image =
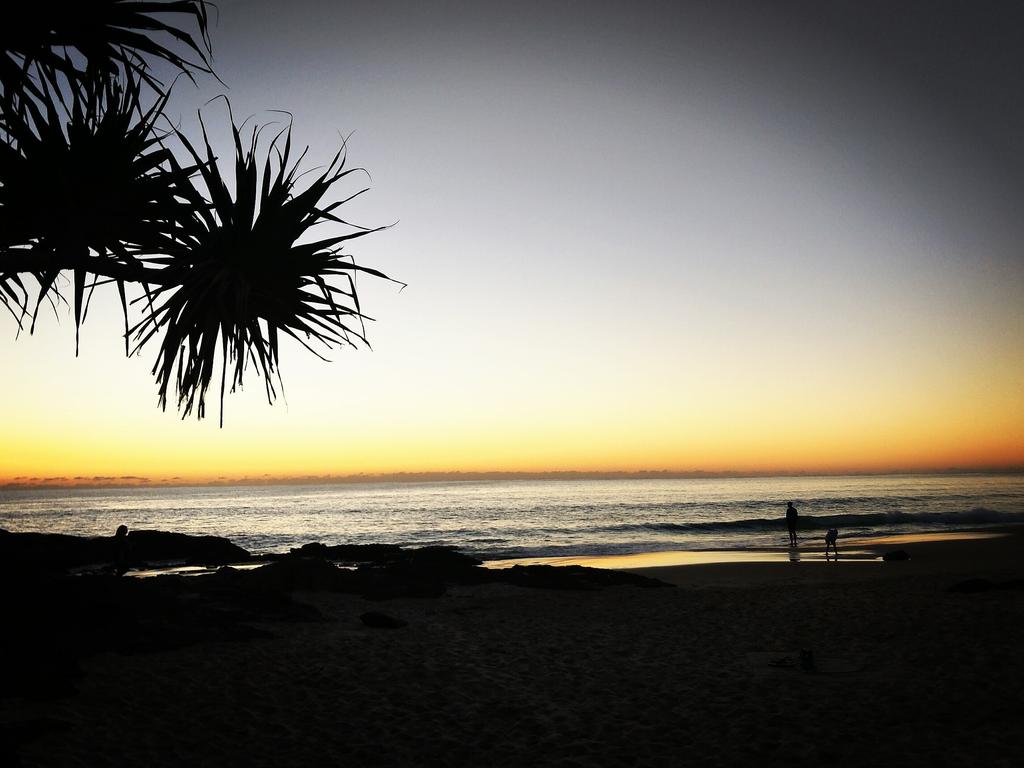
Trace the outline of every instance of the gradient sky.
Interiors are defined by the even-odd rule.
[[[372,190],[348,211],[359,223],[398,225],[352,246],[354,256],[409,284],[361,283],[374,351],[336,350],[329,365],[290,345],[281,352],[286,398],[268,407],[255,374],[244,393],[227,397],[224,429],[212,415],[201,423],[158,411],[151,371],[155,349],[125,360],[116,291],[95,298],[76,360],[71,316],[42,318],[34,336],[15,337],[14,322],[0,320],[0,481],[131,476],[197,480],[410,471],[564,470],[855,471],[1024,466],[1024,15],[1010,2],[408,2],[284,3],[221,0],[212,34],[215,65],[237,115],[279,121],[272,109],[289,110],[314,163],[326,161],[349,132],[350,159],[372,175]],[[198,108],[224,87],[207,80],[177,85],[172,110],[190,131]],[[225,119],[222,105],[203,107],[210,124]]]

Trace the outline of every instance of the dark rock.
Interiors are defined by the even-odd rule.
[[[379,600],[406,597],[428,598],[444,595],[448,583],[475,584],[493,580],[492,572],[480,567],[480,561],[449,547],[433,546],[408,550],[397,548],[391,551],[383,562],[362,565],[356,570],[352,590],[369,599]]]
[[[906,561],[910,560],[910,554],[905,550],[894,550],[883,553],[882,558],[885,562],[901,561]]]
[[[241,580],[251,588],[289,592],[297,590],[338,592],[343,591],[356,591],[357,587],[352,572],[339,568],[327,561],[319,558],[291,557],[264,565],[241,574]]]
[[[5,570],[28,572],[60,571],[69,569],[113,564],[118,555],[115,537],[85,538],[60,534],[14,533],[0,530],[0,562]],[[126,554],[129,564],[138,566],[152,561],[170,561],[198,565],[220,565],[247,561],[250,557],[248,552],[225,538],[212,536],[194,536],[172,532],[140,530],[128,532]]]
[[[128,533],[128,540],[132,558],[137,561],[176,561],[181,560],[190,565],[221,565],[246,562],[250,557],[249,553],[226,538],[213,536],[197,536],[163,531],[135,530]]]
[[[403,551],[399,545],[373,544],[363,544],[327,545],[317,542],[305,544],[301,547],[291,549],[287,555],[275,557],[318,557],[336,562],[340,562],[348,564],[377,563],[387,562],[400,556]]]
[[[405,627],[408,623],[405,621],[376,611],[372,611],[361,614],[360,619],[364,625],[374,628],[380,628],[395,629]]]
[[[327,546],[318,542],[310,542],[298,548],[292,548],[289,552],[287,556],[292,557],[314,557],[323,559],[327,559]]]
[[[0,566],[6,571],[25,573],[35,573],[47,571],[58,571],[91,564],[113,563],[115,554],[114,537],[91,539],[60,534],[26,533],[13,533],[0,529]]]
[[[472,578],[476,573],[476,568],[481,565],[482,561],[447,546],[430,546],[414,549],[402,550],[389,562],[404,565],[407,569],[423,572],[428,572],[440,578],[459,578],[468,576]]]
[[[971,578],[954,584],[947,588],[947,591],[957,593],[974,593],[990,591],[997,586],[991,580],[984,578]]]
[[[293,549],[286,555],[274,554],[260,555],[253,559],[269,561],[270,565],[245,573],[241,578],[257,588],[289,591],[297,589],[339,591],[360,594],[370,599],[388,599],[402,597],[436,597],[446,593],[446,583],[474,584],[493,580],[489,571],[481,567],[481,561],[447,546],[435,546],[412,549],[404,549],[396,545],[340,545],[330,546],[314,542]],[[357,570],[338,569],[330,561],[360,564]]]

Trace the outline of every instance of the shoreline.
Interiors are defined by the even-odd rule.
[[[947,579],[951,581],[973,578],[998,579],[1017,578],[1024,572],[1024,526],[1010,526],[998,530],[896,535],[863,540],[873,559],[842,559],[828,563],[823,558],[802,560],[798,563],[775,561],[722,561],[687,564],[641,564],[628,568],[629,572],[685,587],[715,587],[745,590],[769,589],[787,585],[812,585],[829,586],[848,585],[865,580],[892,585],[899,590],[906,579]],[[883,552],[899,548],[910,556],[906,561],[887,562],[880,559]],[[849,567],[853,563],[870,563],[872,567],[863,566]]]
[[[818,545],[818,539],[805,538],[798,547],[778,546],[759,546],[727,548],[664,549],[608,554],[549,555],[488,559],[480,554],[473,554],[487,570],[500,570],[518,566],[576,566],[612,570],[635,571],[658,568],[760,565],[812,566],[826,563],[824,549]],[[377,549],[412,552],[419,548],[376,544],[326,546],[327,552],[317,552],[322,544],[308,543],[301,548],[284,552],[250,553],[223,537],[206,537],[220,543],[219,549],[230,549],[244,557],[234,558],[221,554],[222,560],[193,562],[173,557],[149,557],[140,565],[129,570],[126,576],[144,578],[165,575],[199,576],[209,574],[226,565],[236,569],[249,570],[294,554],[319,556],[342,568],[355,568],[361,561],[357,552]],[[833,556],[830,564],[880,564],[885,553],[898,549],[916,551],[924,547],[931,551],[936,547],[960,545],[969,546],[980,542],[1010,539],[1017,541],[1024,539],[1024,523],[980,528],[853,537],[841,539],[838,560]],[[70,574],[88,575],[109,569],[109,561],[101,559],[66,568]],[[142,535],[190,538],[173,532],[140,531]],[[62,538],[103,545],[104,539],[65,536]],[[330,554],[331,549],[356,550],[355,554]],[[470,554],[454,545],[436,545],[465,554]],[[24,535],[46,538],[55,535],[32,532]]]
[[[517,565],[579,565],[588,567],[630,570],[658,567],[680,567],[753,563],[807,563],[826,562],[823,548],[805,546],[796,548],[779,546],[726,549],[662,550],[622,554],[528,557],[484,561],[485,568],[502,568]],[[1024,525],[988,529],[900,534],[849,538],[838,552],[842,562],[879,563],[885,551],[910,546],[944,543],[976,541],[1024,535]]]
[[[545,556],[495,559],[482,559],[482,567],[489,569],[503,569],[518,566],[544,565],[557,567],[571,566],[643,572],[647,569],[755,564],[820,564],[826,562],[823,548],[795,547],[762,547],[680,550],[655,550],[621,554]],[[938,531],[849,538],[838,552],[842,563],[880,564],[886,551],[932,545],[976,542],[1017,537],[1024,540],[1024,524],[994,528],[953,531]],[[192,576],[213,573],[217,567],[154,563],[151,567],[129,571],[128,576],[144,578],[169,574]],[[226,563],[233,568],[248,569],[261,567],[267,561]]]

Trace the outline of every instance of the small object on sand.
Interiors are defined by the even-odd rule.
[[[813,651],[809,649],[801,649],[800,654],[800,665],[802,670],[809,671],[814,671],[816,668],[814,658]]]
[[[882,559],[887,562],[898,561],[906,561],[910,560],[910,554],[905,550],[893,550],[883,554]]]
[[[364,613],[360,617],[362,623],[369,627],[395,629],[407,626],[407,622],[380,612],[372,611]]]

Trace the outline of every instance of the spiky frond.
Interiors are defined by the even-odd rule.
[[[155,87],[159,84],[145,69],[146,61],[161,60],[184,72],[200,71],[209,73],[208,3],[204,0],[52,0],[48,2],[19,4],[14,12],[7,13],[0,28],[0,82],[8,92],[27,91],[38,97],[31,75],[59,71],[71,78],[87,73],[115,74],[118,70],[134,71]],[[191,59],[176,50],[171,40],[190,52]]]
[[[19,272],[31,274],[40,285],[32,317],[46,299],[59,298],[56,280],[63,269],[73,272],[75,328],[80,325],[86,309],[85,290],[91,274],[115,279],[123,297],[125,280],[144,282],[160,277],[144,269],[138,258],[161,250],[172,220],[181,216],[182,202],[177,193],[188,171],[178,168],[154,127],[167,97],[158,98],[148,109],[142,107],[139,80],[129,77],[123,81],[105,79],[62,94],[54,82],[40,81],[46,97],[43,101],[27,100],[23,109],[5,115],[9,142],[0,143],[0,286],[9,309],[17,305],[21,320],[29,313],[29,295],[24,285],[11,276]]]
[[[220,363],[221,421],[230,365],[230,390],[242,385],[247,365],[253,363],[264,380],[268,401],[273,402],[277,392],[280,335],[291,336],[316,354],[332,347],[365,343],[363,320],[354,277],[362,272],[387,279],[381,272],[357,265],[340,252],[344,243],[378,230],[352,226],[338,217],[334,211],[364,190],[330,202],[324,199],[337,183],[358,169],[345,169],[344,146],[319,174],[299,188],[299,166],[305,152],[293,161],[290,126],[272,138],[260,162],[260,129],[254,127],[248,141],[243,141],[241,129],[232,123],[235,152],[232,184],[223,176],[203,126],[203,146],[197,149],[182,135],[180,139],[199,170],[204,190],[194,188],[189,197],[194,216],[178,230],[164,257],[151,261],[162,267],[172,282],[154,289],[155,308],[133,329],[137,350],[162,331],[155,369],[161,406],[166,408],[171,381],[175,384],[176,403],[184,418],[194,410],[201,419],[205,413],[205,395]],[[318,240],[306,237],[314,226],[329,223],[345,230]]]
[[[264,379],[269,402],[277,396],[280,335],[290,336],[318,355],[331,347],[366,343],[355,277],[361,272],[387,279],[381,272],[357,265],[340,251],[346,242],[378,230],[351,226],[334,212],[363,189],[344,199],[327,199],[337,183],[354,171],[345,168],[344,145],[324,171],[299,185],[301,156],[293,159],[290,126],[271,140],[261,163],[259,129],[244,144],[240,129],[232,122],[235,151],[233,178],[223,176],[203,125],[203,144],[198,150],[179,132],[184,164],[169,150],[155,124],[165,108],[169,92],[149,73],[148,64],[159,59],[184,72],[209,71],[206,0],[61,0],[19,8],[0,28],[0,301],[22,327],[44,304],[64,301],[57,284],[63,273],[72,274],[76,339],[94,287],[105,282],[116,283],[124,312],[126,352],[131,337],[137,353],[153,339],[160,339],[155,367],[160,406],[166,408],[172,379],[181,416],[205,416],[205,397],[220,359],[221,424],[228,366],[232,367],[230,389],[240,386],[250,363]],[[142,285],[141,321],[129,328],[126,284]],[[334,224],[336,234],[316,240],[308,232],[318,224]],[[154,103],[143,107],[144,85],[155,93]]]

